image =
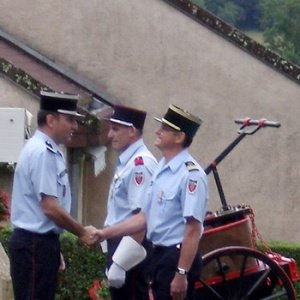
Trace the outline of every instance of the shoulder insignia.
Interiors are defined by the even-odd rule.
[[[58,174],[59,178],[61,178],[65,176],[68,172],[66,168],[65,170],[64,170]]]
[[[48,141],[45,142],[45,143],[48,150],[54,153],[55,153],[55,149],[54,151],[52,144]]]
[[[144,162],[142,156],[137,156],[139,157],[136,157],[134,161],[135,165],[136,166],[140,165],[144,165]]]
[[[185,164],[189,172],[196,170],[199,170],[197,166],[196,166],[194,162],[190,161],[186,161],[188,162],[185,162]]]

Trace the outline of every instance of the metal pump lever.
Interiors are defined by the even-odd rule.
[[[258,131],[260,128],[267,127],[273,127],[277,128],[281,126],[279,122],[271,121],[265,120],[267,119],[254,120],[250,118],[246,118],[242,119],[236,119],[234,122],[237,124],[242,124],[238,132],[239,134],[237,138],[225,148],[221,154],[205,169],[205,173],[208,175],[212,170],[214,175],[215,180],[221,200],[222,206],[224,210],[228,210],[228,206],[221,183],[219,175],[217,169],[217,165],[229,154],[246,135],[251,135]],[[244,130],[249,126],[254,126],[253,130]]]

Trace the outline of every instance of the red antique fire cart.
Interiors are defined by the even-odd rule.
[[[242,139],[248,135],[252,135],[262,128],[269,127],[280,127],[280,123],[264,120],[266,119],[254,120],[248,118],[244,119],[235,120],[236,124],[241,124],[237,137],[206,169],[205,171],[208,175],[212,170],[221,200],[222,206],[220,210],[207,216],[204,223],[204,232],[200,244],[200,250],[203,256],[203,264],[201,278],[196,284],[197,299],[214,300],[251,300],[274,299],[289,299],[293,300],[297,299],[296,293],[294,287],[294,283],[299,280],[299,276],[296,263],[294,259],[285,257],[272,251],[266,244],[258,233],[255,225],[253,212],[250,206],[245,205],[229,206],[225,198],[219,175],[217,171],[217,166],[231,151]],[[264,250],[259,252],[256,242],[258,238]]]

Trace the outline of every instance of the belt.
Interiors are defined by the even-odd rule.
[[[54,231],[50,231],[43,233],[37,233],[33,232],[20,228],[15,228],[14,231],[15,232],[18,234],[21,234],[30,237],[53,238],[59,238],[59,234],[55,233]]]
[[[160,245],[156,245],[152,244],[152,246],[153,250],[157,250],[158,251],[162,250],[166,250],[174,248],[180,249],[181,247],[181,243],[178,243],[178,244],[167,246]]]

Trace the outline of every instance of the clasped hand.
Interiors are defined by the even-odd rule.
[[[82,234],[79,238],[82,243],[87,246],[91,246],[95,244],[99,239],[96,233],[98,231],[95,227],[90,225],[91,226],[88,226],[84,227],[84,230]]]
[[[102,242],[107,239],[107,238],[104,233],[104,230],[100,229],[96,229],[93,233],[92,238],[99,242]]]

